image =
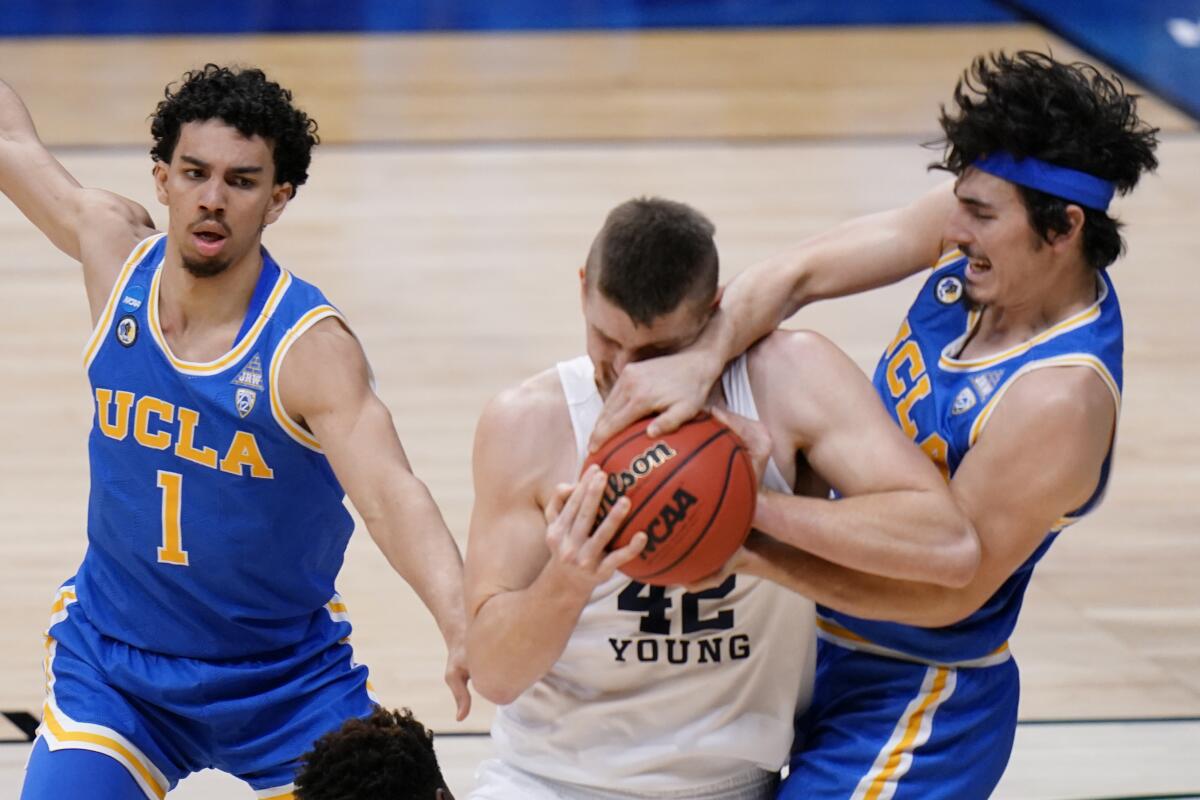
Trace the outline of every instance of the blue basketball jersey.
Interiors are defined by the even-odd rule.
[[[279,368],[290,346],[318,320],[340,316],[317,289],[283,270],[263,250],[263,266],[244,323],[230,352],[208,363],[186,362],[173,355],[160,329],[158,302],[167,238],[161,234],[141,242],[125,264],[84,354],[96,412],[89,442],[91,473],[87,551],[75,582],[80,607],[101,634],[148,651],[204,659],[244,658],[284,648],[303,640],[336,642],[350,631],[333,586],[354,524],[342,503],[344,494],[314,436],[287,416],[278,397]]]
[[[1036,369],[1060,366],[1084,366],[1093,369],[1111,390],[1119,413],[1122,378],[1123,330],[1117,297],[1107,274],[1100,271],[1096,303],[1019,345],[988,358],[962,359],[956,357],[980,320],[980,311],[967,305],[964,288],[967,259],[957,250],[944,257],[925,283],[896,336],[879,361],[873,382],[886,407],[905,433],[925,451],[949,480],[980,434],[1003,395],[1018,377]],[[977,612],[955,625],[931,629],[861,619],[820,607],[819,625],[824,636],[849,643],[868,643],[933,662],[946,663],[1006,655],[1007,640],[1014,627],[1031,573],[1061,530],[1098,506],[1106,487],[1112,454],[1110,447],[1097,488],[1086,504],[1061,518],[1032,555]]]

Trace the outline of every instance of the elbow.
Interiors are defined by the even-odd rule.
[[[950,589],[961,589],[967,586],[975,579],[981,560],[981,545],[977,534],[969,519],[951,502],[947,502],[946,507],[941,514],[939,543],[926,562],[931,571],[921,579],[938,586]]]
[[[467,648],[467,664],[472,686],[477,693],[489,701],[497,705],[507,705],[513,702],[528,688],[528,684],[522,684],[497,666],[497,659],[488,657],[487,652],[480,652],[480,646],[468,639]]]
[[[976,577],[982,557],[980,542],[974,528],[965,517],[960,517],[960,522],[955,529],[955,537],[945,546],[944,558],[945,562],[941,585],[953,589],[961,589],[967,587]]]
[[[472,686],[479,695],[498,706],[508,705],[513,702],[523,693],[523,689],[511,685],[507,685],[493,676],[488,676],[484,673],[478,673],[471,671]]]

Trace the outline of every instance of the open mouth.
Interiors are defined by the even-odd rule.
[[[981,275],[991,271],[991,264],[988,262],[974,259],[968,260],[968,266],[967,271],[968,275]]]
[[[222,248],[227,237],[218,232],[210,230],[193,231],[193,241],[198,251],[205,256],[212,256],[219,252]]]

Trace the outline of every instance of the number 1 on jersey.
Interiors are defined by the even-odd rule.
[[[182,474],[159,470],[157,474],[157,485],[162,491],[162,519],[163,545],[157,549],[158,561],[162,563],[189,566],[188,552],[182,548],[181,513],[182,487]]]

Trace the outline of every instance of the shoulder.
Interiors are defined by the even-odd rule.
[[[765,388],[769,386],[776,390],[790,386],[798,387],[813,386],[816,381],[838,383],[849,378],[859,380],[864,378],[863,374],[844,352],[823,335],[810,330],[777,330],[762,340],[749,351],[747,364],[752,384]]]
[[[523,485],[536,487],[534,491],[540,498],[556,481],[572,479],[576,453],[573,430],[564,392],[555,369],[551,368],[499,393],[488,402],[481,413],[475,436],[474,465],[477,479],[490,475],[503,475]]]
[[[995,415],[998,419],[1020,420],[1025,427],[1034,427],[1049,432],[1057,430],[1077,431],[1093,428],[1107,435],[1115,421],[1117,397],[1097,372],[1089,366],[1047,366],[1032,370],[1015,378],[1011,386],[997,403]]]
[[[758,342],[750,351],[751,362],[761,365],[777,362],[785,362],[801,365],[814,359],[827,359],[841,353],[829,339],[814,331],[808,330],[777,330]]]
[[[288,414],[298,421],[338,407],[357,408],[372,395],[370,368],[361,345],[339,316],[330,316],[318,320],[286,346],[286,352],[277,351],[277,358],[272,359],[272,371],[277,371],[281,402]]]
[[[477,439],[483,435],[509,438],[508,434],[544,430],[550,423],[565,422],[569,429],[569,417],[565,394],[556,369],[550,368],[520,383],[502,390],[486,404],[481,414],[477,430]]]
[[[367,366],[362,346],[341,317],[335,313],[318,320],[300,334],[289,347],[285,363],[289,363],[291,369],[308,367],[340,371],[347,368],[357,371]]]

